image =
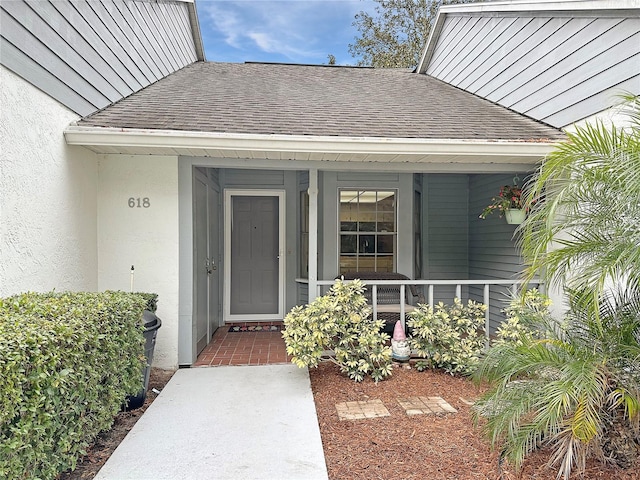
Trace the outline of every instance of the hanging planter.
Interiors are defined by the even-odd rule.
[[[484,219],[495,211],[498,211],[500,217],[505,216],[508,224],[521,224],[524,220],[526,216],[526,211],[524,208],[522,196],[522,188],[517,185],[519,178],[515,176],[513,185],[505,185],[501,187],[498,196],[492,198],[491,203],[484,209],[479,218]]]
[[[509,208],[504,211],[505,216],[507,224],[518,225],[524,222],[526,215],[526,211],[523,209],[519,209]]]

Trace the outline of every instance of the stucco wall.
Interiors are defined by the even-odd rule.
[[[105,155],[99,157],[98,214],[98,289],[130,290],[131,266],[134,266],[134,291],[153,292],[159,294],[158,314],[163,323],[159,331],[154,356],[154,365],[164,368],[176,368],[178,363],[178,161],[176,157],[114,155]],[[132,206],[128,203],[133,198]]]
[[[5,68],[0,67],[0,297],[24,291],[73,290],[97,290],[96,211],[97,162],[96,155],[82,147],[66,146],[62,132],[69,123],[78,119],[77,115]]]

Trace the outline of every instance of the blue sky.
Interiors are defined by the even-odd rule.
[[[258,61],[271,62],[321,64],[328,62],[327,54],[335,55],[337,63],[354,65],[357,61],[348,53],[348,44],[353,43],[358,32],[352,25],[356,13],[363,10],[373,13],[376,3],[369,0],[196,0],[201,31],[207,60],[211,61],[232,62]]]

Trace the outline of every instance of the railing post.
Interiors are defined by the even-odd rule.
[[[456,298],[459,298],[457,299],[462,300],[461,297],[461,284],[457,284],[456,287]]]
[[[372,290],[372,301],[373,313],[372,313],[374,321],[377,320],[377,284],[369,285],[369,286]]]
[[[405,284],[401,284],[400,287],[400,314],[401,324],[403,329],[406,333],[405,322],[405,303],[406,299]]]
[[[490,299],[490,284],[484,284],[484,288],[483,301],[486,306],[485,317],[485,347],[488,348],[490,343],[490,303],[489,305]]]
[[[434,286],[433,284],[429,284],[428,287],[428,304],[429,304],[431,308],[433,308],[434,296]]]

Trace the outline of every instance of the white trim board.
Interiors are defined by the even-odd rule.
[[[524,166],[534,166],[542,161],[557,145],[558,141],[538,142],[394,138],[298,136],[290,135],[226,134],[216,133],[118,129],[94,127],[80,127],[72,125],[65,129],[66,144],[83,146],[97,153],[136,155],[176,155],[194,158],[194,164],[205,166],[232,166],[236,168],[316,169],[321,170],[359,169],[364,170],[431,172],[449,172],[480,173],[492,171],[522,171]]]

